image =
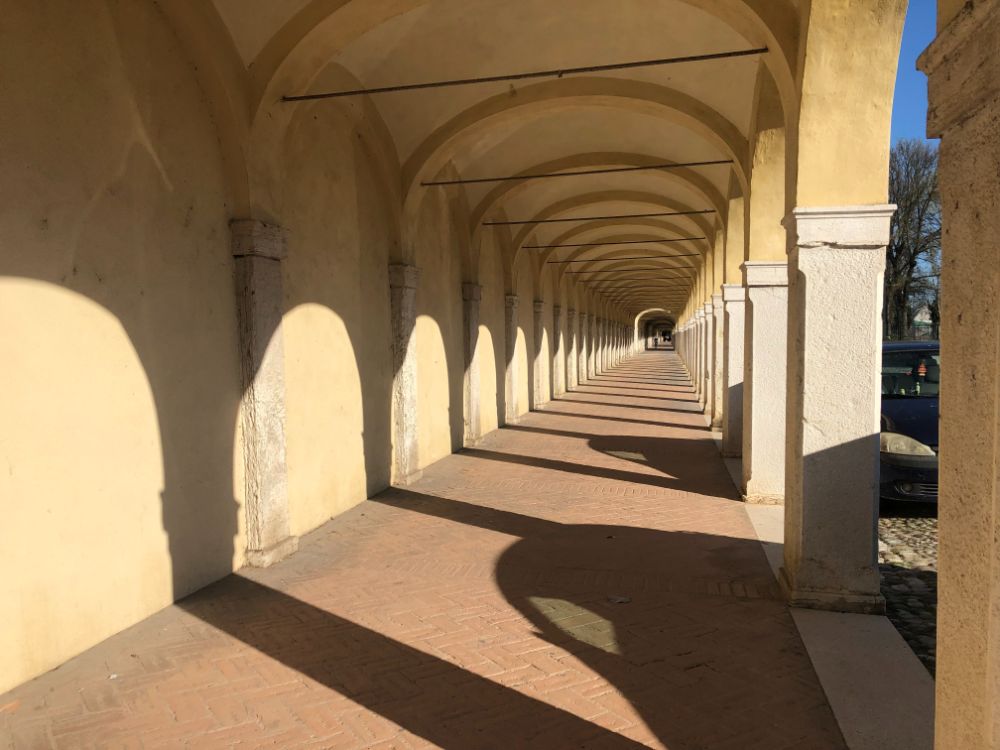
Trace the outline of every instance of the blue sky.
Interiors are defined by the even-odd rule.
[[[936,0],[910,0],[903,36],[895,92],[891,135],[893,144],[903,138],[925,138],[926,126],[927,98],[926,76],[915,68],[917,58],[935,37]]]

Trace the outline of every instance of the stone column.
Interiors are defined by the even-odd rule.
[[[704,312],[703,307],[697,307],[695,314],[694,342],[695,352],[695,371],[694,375],[695,383],[695,391],[698,401],[700,407],[704,407],[704,337]]]
[[[467,447],[476,445],[481,437],[480,402],[480,383],[479,362],[476,352],[479,329],[480,308],[482,293],[482,286],[467,282],[462,284],[463,306],[463,337],[465,360],[465,368],[463,382],[464,408],[465,422],[464,443]]]
[[[389,268],[389,273],[394,374],[392,388],[392,431],[393,455],[392,480],[394,484],[406,484],[419,478],[417,407],[417,366],[415,336],[416,306],[416,294],[420,273],[418,267],[402,264],[391,264]]]
[[[553,319],[552,370],[552,383],[553,399],[565,394],[566,386],[565,361],[566,354],[562,326],[562,308],[557,305],[553,307]]]
[[[593,379],[596,375],[596,343],[597,321],[596,316],[592,314],[588,316],[588,327],[587,368],[587,375],[588,379]]]
[[[549,400],[545,369],[543,365],[544,313],[544,302],[536,299],[533,304],[534,340],[535,354],[533,372],[533,407],[538,408]]]
[[[514,295],[505,295],[505,353],[507,365],[505,375],[505,399],[506,423],[515,424],[519,418],[518,388],[519,370],[516,354],[516,346],[518,327],[518,297]]]
[[[782,504],[785,493],[785,433],[787,373],[788,272],[786,263],[781,261],[746,261],[743,266],[747,297],[744,348],[744,407],[742,480],[746,502],[762,504]]]
[[[574,389],[577,385],[577,379],[578,343],[576,311],[571,308],[567,310],[566,366],[566,383],[565,387],[566,391]]]
[[[703,388],[705,408],[705,415],[710,421],[714,410],[714,395],[715,391],[714,374],[714,354],[715,350],[714,341],[714,315],[711,300],[703,305],[704,314],[703,323],[703,366],[704,370],[703,381]]]
[[[586,313],[579,312],[579,333],[578,356],[577,385],[583,385],[587,379],[588,367],[588,317]]]
[[[286,416],[282,317],[284,302],[281,260],[286,257],[286,240],[283,228],[252,220],[237,220],[230,223],[236,291],[243,392],[240,408],[243,456],[244,502],[247,541],[246,560],[250,566],[266,567],[294,553],[298,546],[298,538],[291,535],[287,475],[285,429]]]
[[[880,428],[882,311],[885,253],[894,206],[879,205],[829,208],[797,208],[787,224],[798,239],[789,257],[787,452],[784,564],[782,579],[792,605],[858,612],[883,612],[876,547],[879,492],[879,434]]]
[[[996,2],[952,3],[954,17],[939,16],[940,33],[918,62],[929,78],[928,137],[941,137],[939,182],[941,194],[943,251],[941,339],[943,348],[940,438],[939,581],[936,696],[936,747],[940,750],[988,750],[998,746],[1000,707],[1000,506],[1000,310],[1000,277],[996,268],[1000,221],[1000,139],[996,136],[1000,114],[1000,7]]]
[[[724,330],[723,335],[723,372],[724,388],[723,392],[722,455],[729,457],[738,457],[742,455],[744,364],[745,288],[741,285],[723,285]]]
[[[724,391],[724,375],[723,370],[724,348],[724,311],[722,294],[712,294],[713,362],[713,374],[712,379],[714,386],[712,398],[713,408],[711,415],[711,427],[715,430],[722,430],[724,407],[723,395]]]

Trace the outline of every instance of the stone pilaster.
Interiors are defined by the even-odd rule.
[[[284,302],[281,261],[286,257],[286,238],[282,228],[252,220],[237,220],[230,223],[235,276],[243,391],[240,408],[243,456],[244,492],[247,543],[246,560],[250,566],[266,567],[294,553],[298,546],[298,538],[291,535],[287,474],[285,429],[286,415],[282,318]]]
[[[577,350],[578,346],[577,319],[576,311],[571,308],[567,312],[566,371],[566,391],[572,390],[578,385],[577,374],[578,354]]]
[[[744,348],[744,383],[742,489],[747,502],[765,504],[782,504],[785,492],[785,432],[788,284],[787,262],[779,261],[746,261],[743,266],[747,297]]]
[[[465,362],[463,381],[464,425],[464,443],[467,447],[476,445],[481,437],[480,400],[480,371],[477,353],[482,286],[467,282],[462,284],[463,308],[463,343]]]
[[[704,311],[702,307],[697,307],[695,314],[694,337],[694,355],[695,365],[694,369],[695,391],[700,408],[705,406],[704,397]]]
[[[795,209],[787,224],[797,240],[789,257],[789,302],[786,506],[783,581],[792,605],[861,612],[883,611],[876,551],[876,528],[878,515],[881,358],[881,321],[886,244],[894,205]]]
[[[724,407],[724,375],[723,371],[724,349],[724,310],[722,294],[712,294],[713,359],[713,370],[712,381],[714,385],[712,397],[713,408],[711,414],[711,427],[716,430],[722,430]]]
[[[942,215],[942,375],[939,482],[939,583],[936,694],[936,747],[940,750],[993,750],[1000,741],[1000,616],[1000,403],[1000,276],[997,272],[997,251],[1000,235],[1000,5],[995,2],[965,3],[919,60],[919,66],[928,76],[929,106],[927,136],[941,138],[939,179]]]
[[[714,405],[715,384],[714,379],[714,370],[715,366],[714,357],[715,350],[714,341],[715,336],[714,327],[714,314],[711,300],[703,305],[704,314],[703,323],[703,366],[704,370],[703,381],[703,388],[705,408],[705,416],[711,421]]]
[[[728,457],[738,457],[742,455],[743,433],[743,399],[744,377],[745,306],[746,290],[742,285],[723,285],[724,330],[723,335],[723,430],[722,453]]]
[[[579,334],[578,357],[577,384],[581,385],[586,382],[588,375],[588,353],[589,349],[588,332],[588,315],[583,312],[579,312]]]
[[[554,399],[565,394],[566,386],[566,380],[565,367],[566,353],[563,333],[562,318],[562,307],[556,304],[553,308],[553,337],[551,361],[552,365],[552,389]]]
[[[417,366],[415,334],[416,312],[416,294],[421,270],[414,266],[403,264],[390,264],[389,276],[393,349],[392,418],[392,439],[393,455],[392,480],[394,484],[404,485],[419,478],[418,434],[417,415],[418,411]]]
[[[533,407],[538,408],[549,400],[546,369],[543,365],[544,356],[543,351],[543,343],[545,330],[544,321],[545,306],[543,301],[535,300],[533,304],[534,342],[535,354],[533,372]]]
[[[505,411],[506,423],[515,424],[519,418],[519,367],[516,352],[516,345],[518,329],[518,297],[514,295],[505,295],[505,355],[506,359],[505,382]]]

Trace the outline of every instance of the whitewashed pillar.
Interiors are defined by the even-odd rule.
[[[394,373],[392,387],[392,433],[393,455],[392,480],[394,484],[406,484],[419,478],[418,434],[417,415],[418,411],[417,396],[417,364],[415,334],[416,312],[416,294],[421,270],[414,266],[403,264],[391,264],[389,268],[389,274]]]
[[[251,566],[266,567],[294,553],[299,539],[291,534],[287,474],[285,429],[286,415],[282,317],[284,302],[281,261],[286,257],[286,238],[283,228],[252,220],[237,220],[230,223],[236,289],[243,392],[240,409],[243,454],[244,498],[247,543],[246,560]]]
[[[714,430],[722,430],[724,407],[724,374],[723,370],[724,350],[724,311],[722,294],[712,294],[713,370],[712,381],[714,385],[712,400],[713,406],[711,417],[711,425]]]
[[[894,206],[876,205],[826,208],[798,208],[786,224],[797,239],[790,256],[786,486],[785,532],[783,580],[792,605],[858,612],[879,612],[884,610],[876,552],[879,482],[879,432],[880,428],[882,312],[885,253]]]
[[[1000,495],[1000,281],[996,263],[1000,241],[1000,55],[1000,6],[997,2],[951,3],[955,16],[943,16],[945,3],[940,3],[938,37],[919,59],[919,66],[928,76],[929,105],[927,136],[941,138],[939,180],[942,216],[942,371],[940,440],[939,571],[936,690],[936,747],[940,750],[995,750],[1000,740]]]
[[[746,261],[743,266],[747,296],[744,346],[744,411],[742,465],[743,492],[747,502],[762,504],[782,504],[785,493],[785,432],[787,369],[788,281],[787,263],[782,261]]]
[[[740,457],[742,452],[744,365],[745,288],[741,285],[728,285],[723,285],[724,330],[723,337],[723,370],[724,388],[723,392],[722,455],[729,457]]]
[[[465,368],[463,381],[464,411],[465,418],[464,445],[475,446],[481,437],[480,402],[480,372],[477,348],[482,288],[479,284],[466,282],[462,284],[463,306],[463,339],[465,359]]]

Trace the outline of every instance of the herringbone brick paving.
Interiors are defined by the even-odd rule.
[[[0,697],[0,748],[514,748],[827,749],[845,745],[741,504],[719,458],[682,367],[673,353],[648,351],[470,448],[434,464],[414,486],[389,490],[333,520],[303,540],[299,554],[267,570],[243,570],[118,635],[42,677]]]

